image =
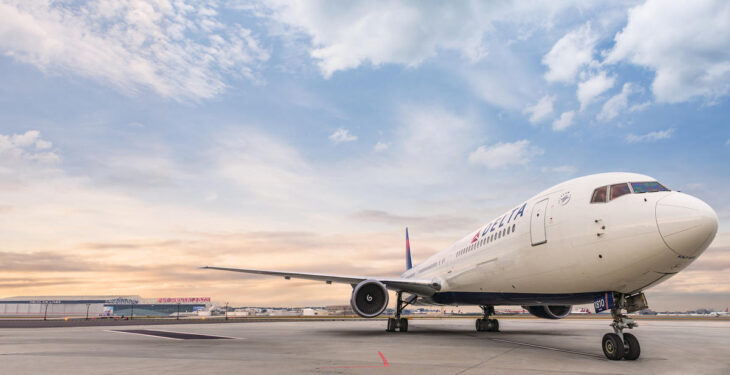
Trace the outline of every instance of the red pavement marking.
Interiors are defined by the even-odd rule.
[[[318,369],[337,368],[378,368],[389,367],[389,364],[387,360],[380,350],[378,353],[381,358],[383,364],[381,365],[372,365],[350,366],[332,366],[318,367]]]

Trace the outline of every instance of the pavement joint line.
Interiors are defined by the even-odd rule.
[[[493,338],[487,337],[488,340],[507,343],[524,346],[537,348],[555,351],[581,355],[599,358],[604,358],[604,356],[599,355],[566,349],[562,349],[558,348],[541,345],[521,342],[503,339]]]
[[[474,369],[479,368],[486,363],[494,359],[513,351],[517,349],[517,347],[513,347],[506,350],[480,362],[472,366],[463,369],[455,373],[454,375],[458,375]]]

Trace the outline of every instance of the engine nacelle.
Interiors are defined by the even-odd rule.
[[[572,309],[572,305],[540,305],[536,306],[521,306],[530,312],[534,316],[545,319],[560,319],[565,317],[569,315]]]
[[[360,316],[366,318],[372,318],[381,314],[387,307],[389,299],[389,295],[386,286],[382,283],[376,280],[364,280],[355,286],[353,290],[350,303],[354,311]]]

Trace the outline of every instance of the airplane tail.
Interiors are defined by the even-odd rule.
[[[411,252],[409,238],[408,232],[408,228],[406,226],[406,270],[408,270],[412,268]]]

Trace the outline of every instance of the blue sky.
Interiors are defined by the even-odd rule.
[[[711,297],[689,304],[730,305],[730,237],[726,223],[730,217],[730,128],[730,6],[723,1],[647,2],[438,3],[434,2],[261,2],[9,1],[0,2],[0,73],[0,173],[3,256],[14,272],[0,281],[0,295],[67,293],[93,289],[94,278],[114,279],[117,291],[154,295],[196,292],[228,298],[245,288],[241,301],[278,304],[342,302],[341,290],[303,284],[299,290],[272,297],[280,282],[259,288],[255,281],[222,275],[194,275],[201,282],[190,282],[189,268],[204,263],[324,270],[334,267],[353,273],[397,274],[402,268],[402,229],[410,225],[416,262],[533,194],[566,179],[597,172],[632,171],[652,175],[671,188],[699,196],[715,208],[721,221],[719,237],[695,267],[657,288],[661,306],[672,306],[676,296],[696,290]]]

